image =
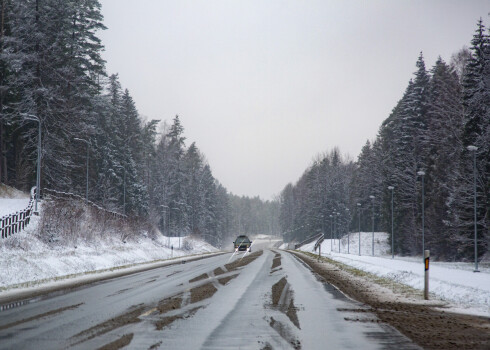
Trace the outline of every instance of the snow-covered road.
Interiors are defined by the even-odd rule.
[[[46,349],[51,348],[71,348],[78,349],[97,348],[110,344],[135,349],[331,349],[349,348],[380,349],[390,344],[400,349],[418,348],[390,327],[373,322],[375,316],[366,311],[362,314],[368,322],[351,322],[352,310],[365,307],[348,299],[335,289],[319,281],[303,263],[288,253],[268,250],[260,251],[261,242],[254,242],[254,254],[227,254],[196,261],[151,270],[95,284],[69,292],[55,294],[23,302],[15,307],[0,312],[0,348]],[[263,241],[262,247],[269,242]]]

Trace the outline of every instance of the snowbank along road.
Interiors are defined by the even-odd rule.
[[[408,339],[386,324],[377,322],[376,317],[364,306],[347,298],[330,285],[318,281],[312,272],[301,260],[286,252],[270,249],[269,241],[254,242],[253,253],[230,253],[192,262],[159,268],[85,286],[74,290],[54,293],[17,303],[16,307],[0,311],[0,349],[117,349],[121,348],[134,349],[384,349],[388,348],[417,349]],[[358,313],[363,307],[366,312]]]

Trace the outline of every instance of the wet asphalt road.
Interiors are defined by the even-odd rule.
[[[255,253],[254,261],[249,261],[250,253],[226,254],[192,262],[164,267],[92,284],[70,291],[53,293],[30,300],[25,300],[16,307],[0,312],[0,349],[99,349],[253,349],[413,349],[418,347],[390,327],[379,323],[374,315],[370,314],[365,306],[348,299],[334,288],[318,281],[312,273],[300,260],[285,252],[269,250],[270,241],[255,241],[254,252],[264,249],[262,254]],[[235,265],[225,265],[236,261]]]

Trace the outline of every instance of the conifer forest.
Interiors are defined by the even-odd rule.
[[[167,124],[156,120],[144,121],[139,114],[130,92],[122,87],[117,74],[108,74],[101,56],[103,46],[97,35],[105,29],[99,0],[68,1],[60,0],[1,0],[0,76],[0,179],[2,183],[27,191],[36,184],[36,168],[39,120],[41,128],[41,197],[44,188],[86,196],[88,166],[88,199],[109,210],[148,220],[159,228],[164,235],[193,234],[217,246],[221,245],[225,239],[238,233],[278,233],[278,203],[233,195],[214,178],[210,166],[196,144],[186,142],[183,125],[177,115]]]
[[[41,131],[41,197],[44,188],[77,194],[105,208],[149,221],[165,235],[194,234],[217,246],[238,234],[282,234],[285,241],[300,241],[316,233],[341,236],[358,230],[391,232],[393,203],[394,246],[396,255],[421,255],[423,229],[425,246],[437,260],[472,260],[474,249],[474,186],[476,182],[476,210],[479,257],[489,253],[490,171],[490,31],[484,21],[475,19],[475,33],[468,33],[468,47],[458,50],[447,62],[440,57],[433,67],[426,67],[423,54],[415,52],[414,72],[399,100],[382,124],[375,139],[367,142],[355,160],[341,153],[342,145],[317,156],[311,165],[297,181],[286,185],[275,201],[233,195],[213,176],[212,167],[196,144],[186,139],[183,122],[179,116],[161,116],[171,121],[143,120],[129,91],[121,85],[118,74],[107,72],[101,53],[104,48],[98,35],[105,28],[99,0],[1,0],[0,55],[0,182],[28,192],[36,183],[39,127]]]
[[[476,207],[478,254],[481,258],[489,249],[490,170],[490,33],[481,19],[477,23],[469,48],[463,48],[452,56],[449,64],[440,57],[432,68],[426,67],[422,52],[415,64],[415,71],[399,101],[379,128],[378,137],[366,143],[356,161],[343,156],[338,148],[319,156],[295,184],[289,184],[282,190],[280,221],[286,240],[302,240],[312,233],[325,232],[326,237],[342,236],[349,232],[391,231],[392,221],[391,209],[393,197],[394,254],[409,255],[422,255],[422,218],[424,222],[425,249],[430,249],[433,258],[444,260],[471,260],[474,256],[474,175],[476,175]]]

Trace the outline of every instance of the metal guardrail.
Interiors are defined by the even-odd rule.
[[[314,248],[315,252],[324,240],[324,234],[320,234],[322,235],[320,236],[315,244]]]
[[[318,233],[320,234],[313,235],[309,237],[303,241],[297,244],[295,244],[294,249],[298,249],[300,247],[305,244],[307,244],[319,239],[322,235],[323,237],[323,233]]]
[[[0,226],[1,238],[6,238],[14,234],[19,232],[25,228],[29,223],[31,217],[33,213],[33,206],[35,199],[37,187],[33,187],[31,190],[30,200],[26,209],[4,216],[0,218]]]

